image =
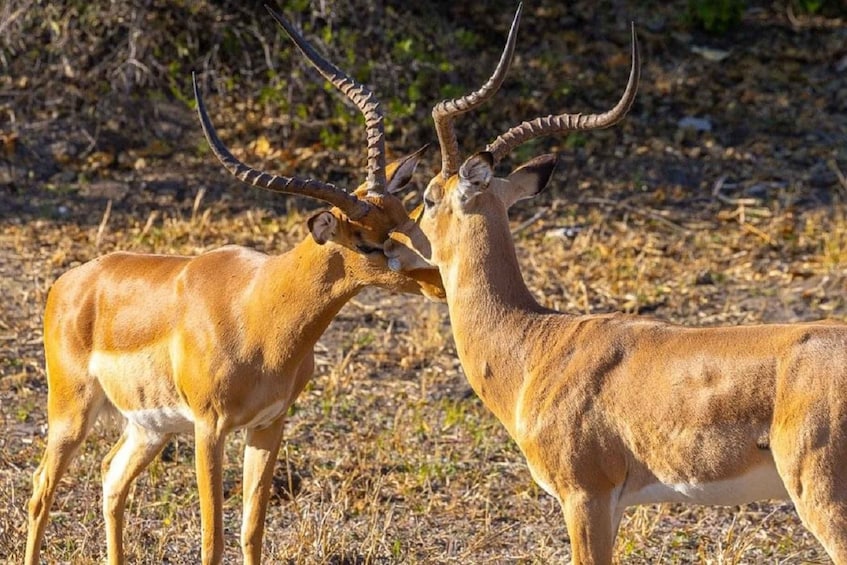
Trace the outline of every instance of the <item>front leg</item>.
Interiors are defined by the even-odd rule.
[[[284,415],[278,418],[267,427],[262,429],[251,429],[247,431],[244,457],[243,480],[243,513],[241,539],[244,564],[257,564],[261,562],[263,537],[265,518],[275,463],[280,446],[285,419]]]
[[[206,565],[222,563],[223,554],[223,518],[222,514],[223,502],[223,451],[225,434],[217,428],[216,421],[203,422],[198,420],[195,424],[195,453],[196,470],[201,513],[202,547],[201,551],[202,563]]]
[[[609,492],[602,493],[578,491],[568,493],[561,498],[561,505],[564,515],[570,540],[572,555],[572,562],[576,565],[584,565],[611,564],[614,542],[614,537],[612,519],[611,496]]]

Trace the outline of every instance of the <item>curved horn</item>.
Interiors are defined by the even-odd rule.
[[[458,99],[445,100],[437,104],[432,110],[432,114],[442,155],[442,164],[441,175],[446,178],[457,172],[460,164],[459,148],[454,126],[455,117],[476,108],[494,95],[502,84],[509,69],[512,60],[523,3],[519,4],[510,29],[506,45],[496,68],[489,80],[478,90]]]
[[[278,176],[251,168],[233,156],[217,135],[208,115],[197,83],[196,76],[192,73],[193,88],[198,111],[204,134],[214,154],[228,171],[244,182],[273,191],[307,196],[325,201],[339,208],[352,219],[358,219],[368,213],[370,206],[367,202],[360,200],[354,195],[334,185],[309,178],[304,179],[293,177]]]
[[[386,164],[384,134],[384,120],[379,101],[371,91],[357,82],[317,53],[312,47],[297,31],[291,24],[269,6],[264,6],[270,14],[284,30],[311,64],[332,84],[354,102],[364,116],[366,122],[368,150],[368,175],[367,179],[369,191],[384,193],[386,184]]]
[[[537,118],[531,121],[523,123],[510,129],[498,137],[486,147],[486,151],[492,152],[496,164],[516,147],[532,139],[573,130],[587,130],[607,128],[619,122],[624,117],[631,107],[636,97],[640,74],[640,57],[638,51],[637,36],[633,22],[631,43],[632,55],[632,64],[629,79],[625,90],[621,98],[613,108],[601,114],[568,114],[552,115]]]

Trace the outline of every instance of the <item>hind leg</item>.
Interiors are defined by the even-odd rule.
[[[48,427],[47,442],[44,455],[37,469],[33,475],[33,492],[28,507],[28,528],[25,563],[31,565],[38,564],[42,540],[49,517],[49,513],[58,483],[96,420],[97,416],[105,401],[104,393],[98,386],[80,387],[70,379],[49,379],[48,404]]]
[[[124,511],[128,492],[133,481],[161,450],[171,435],[150,431],[129,421],[120,439],[103,461],[103,511],[106,524],[107,550],[109,564],[123,563],[123,549],[122,540]]]
[[[790,478],[785,482],[792,485],[787,490],[803,523],[814,535],[824,548],[835,564],[847,564],[847,498],[844,493],[838,493],[838,485],[831,475],[823,475],[818,471],[812,472],[801,472],[800,477]],[[816,463],[807,460],[807,465],[816,465]]]
[[[847,487],[847,469],[844,464],[847,445],[843,444],[844,433],[847,423],[832,417],[831,411],[813,405],[794,413],[802,415],[802,422],[798,417],[789,425],[784,425],[773,434],[771,445],[778,471],[803,523],[813,534],[836,564],[847,564]]]

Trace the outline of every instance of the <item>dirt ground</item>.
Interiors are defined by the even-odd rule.
[[[559,151],[562,160],[549,191],[512,213],[521,262],[529,287],[544,305],[572,312],[633,312],[691,325],[743,324],[847,317],[847,18],[790,15],[782,6],[748,9],[741,30],[719,37],[684,31],[644,9],[639,14],[643,80],[636,107],[616,129],[532,144],[513,155],[515,163],[546,150]],[[532,482],[519,451],[469,388],[456,358],[445,306],[421,299],[368,289],[346,306],[318,344],[315,376],[293,409],[277,466],[274,502],[268,514],[264,554],[270,563],[546,563],[567,561],[571,549],[557,504]],[[306,236],[305,223],[313,204],[257,191],[230,178],[205,150],[193,109],[175,99],[154,101],[150,125],[162,143],[115,144],[64,116],[32,121],[0,121],[0,460],[0,562],[21,562],[31,477],[44,448],[46,391],[40,325],[46,293],[57,276],[75,265],[116,249],[195,255],[231,242],[278,254]],[[827,555],[801,524],[790,503],[762,503],[718,509],[657,504],[628,511],[617,540],[616,555],[620,563],[827,563]],[[168,448],[139,479],[130,499],[125,537],[129,561],[143,563],[198,563],[200,528],[191,439],[185,436]],[[44,558],[49,563],[93,563],[105,560],[99,464],[119,430],[99,425],[61,483],[46,536]],[[593,33],[570,27],[563,41],[587,46],[562,58],[561,77],[544,79],[577,91],[574,111],[595,111],[613,102],[626,77],[628,63],[626,18],[615,18]],[[314,174],[361,175],[361,161],[345,148],[263,146],[252,133],[262,121],[241,128],[235,110],[214,117],[225,123],[220,132],[241,158],[272,169],[290,163]],[[225,479],[226,562],[239,562],[241,437],[238,433],[229,441]],[[497,103],[519,112],[528,97],[541,107],[546,93],[518,85],[505,88]],[[549,37],[525,33],[518,47],[558,57],[565,49]],[[420,187],[437,169],[438,151],[431,149],[408,198],[412,205],[420,200]],[[13,113],[23,87],[7,77],[0,90],[0,108]],[[474,124],[484,138],[463,140],[464,149],[478,147],[511,124]],[[468,88],[485,79],[487,70],[478,70],[461,85]],[[417,149],[394,136],[397,154]],[[500,44],[479,46],[496,59]],[[518,64],[515,74],[538,72]]]

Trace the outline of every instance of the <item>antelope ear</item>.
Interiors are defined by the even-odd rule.
[[[410,181],[414,173],[423,153],[429,147],[426,145],[412,154],[405,157],[393,163],[394,167],[391,177],[387,184],[386,191],[391,194],[398,192],[404,188]]]
[[[336,217],[329,211],[322,211],[310,217],[307,221],[307,225],[314,239],[319,245],[323,245],[328,241],[333,239],[337,233],[338,221]]]
[[[507,209],[513,204],[519,200],[533,197],[543,191],[548,184],[557,164],[558,157],[553,154],[548,154],[533,159],[518,168],[509,175],[504,183],[499,183],[496,187],[497,194]]]
[[[493,168],[494,160],[493,155],[489,152],[479,152],[467,159],[461,166],[458,173],[459,181],[457,189],[462,199],[466,201],[488,188],[493,176]]]

